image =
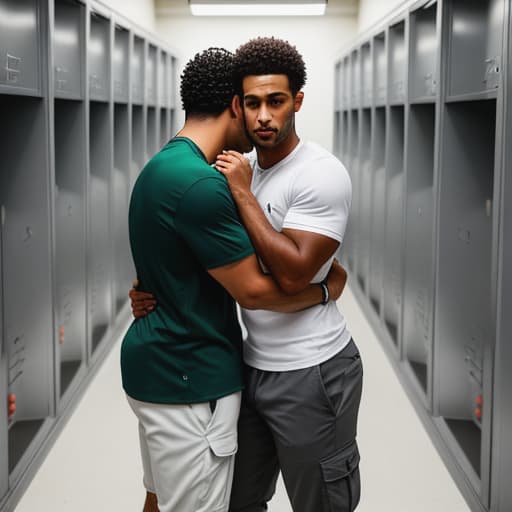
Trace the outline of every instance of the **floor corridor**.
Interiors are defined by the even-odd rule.
[[[356,512],[470,512],[424,430],[379,344],[350,291],[346,291],[339,303],[348,320],[349,327],[362,353],[365,378],[358,437],[361,454],[362,500]],[[141,482],[136,421],[126,402],[119,382],[119,341],[113,348],[16,509],[17,512],[140,512],[144,494]],[[271,512],[292,512],[281,482],[270,507]]]

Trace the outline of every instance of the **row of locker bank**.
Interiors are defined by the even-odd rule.
[[[128,239],[127,218],[130,189],[144,162],[168,141],[173,130],[175,107],[174,89],[176,58],[165,45],[101,4],[87,0],[0,0],[0,210],[1,214],[0,235],[0,395],[8,406],[0,409],[0,510],[12,510],[27,481],[41,462],[48,445],[72,407],[77,393],[85,386],[104,355],[113,333],[127,318],[127,294],[134,276]]]
[[[510,359],[510,331],[503,331],[509,314],[502,309],[512,287],[503,270],[511,234],[507,230],[506,205],[512,198],[506,191],[510,146],[510,68],[510,0],[442,0],[434,1],[412,1],[362,37],[336,62],[335,151],[351,173],[354,195],[350,221],[341,257],[352,273],[355,292],[384,345],[414,403],[472,510],[512,511],[512,498],[503,469],[512,467],[511,431],[506,434],[501,422],[512,413],[512,403],[499,393],[504,389],[512,392],[512,379],[501,372],[502,361]]]

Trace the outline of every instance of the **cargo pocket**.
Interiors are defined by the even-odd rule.
[[[320,462],[323,477],[330,511],[350,512],[354,511],[360,500],[360,485],[359,462],[360,458],[356,442],[343,449]]]

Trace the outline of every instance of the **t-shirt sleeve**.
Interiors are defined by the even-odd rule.
[[[314,168],[303,169],[296,177],[290,188],[290,207],[283,221],[283,228],[295,229],[314,232],[334,239],[341,243],[344,235],[351,205],[352,189],[350,178],[346,170],[341,163],[336,160],[326,159],[320,159],[314,163]]]
[[[235,205],[224,178],[204,178],[190,187],[181,199],[176,218],[176,227],[180,235],[189,246],[201,264],[207,269],[214,268],[241,260],[254,252],[249,236],[240,221]]]

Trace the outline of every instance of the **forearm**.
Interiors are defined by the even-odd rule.
[[[234,190],[233,196],[237,205],[241,219],[248,232],[257,254],[281,287],[289,292],[289,284],[294,283],[294,291],[304,288],[308,285],[311,276],[305,275],[300,249],[294,241],[282,233],[275,230],[267,219],[254,195],[249,190]]]
[[[284,292],[275,282],[270,276],[262,276],[251,283],[251,289],[241,306],[247,309],[263,309],[277,312],[290,313],[300,311],[322,303],[323,296],[322,289],[318,284],[311,284],[296,294],[291,295]]]

